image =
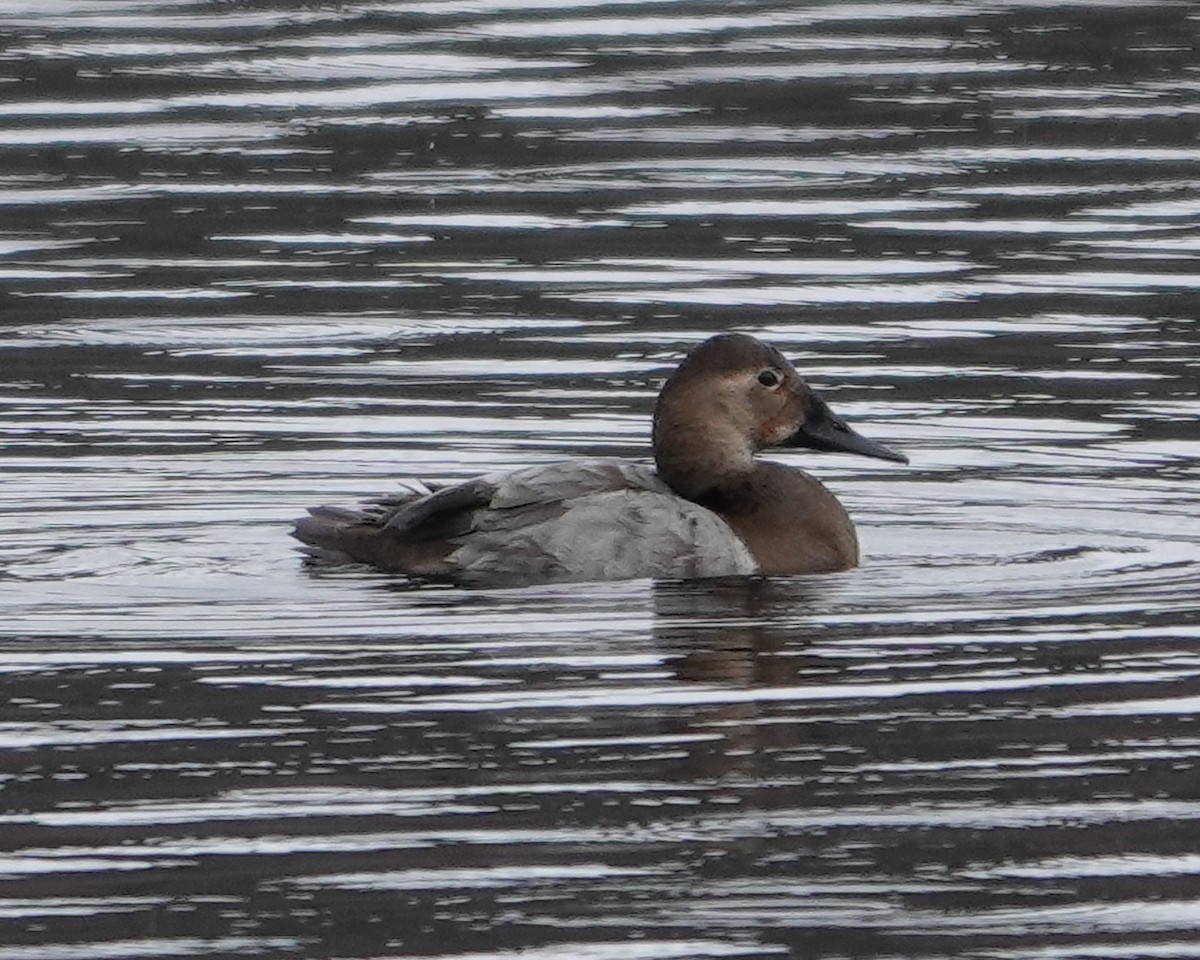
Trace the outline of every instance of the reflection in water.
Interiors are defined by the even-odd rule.
[[[0,958],[219,956],[449,957],[1181,957],[1197,952],[1197,604],[1196,163],[1195,13],[1178,3],[782,4],[437,2],[278,6],[174,0],[9,0],[0,16],[0,256],[1,616],[3,657]],[[304,570],[287,542],[287,521],[309,502],[354,502],[414,475],[448,480],[576,455],[642,456],[658,381],[692,343],[734,327],[777,342],[841,412],[914,456],[909,471],[838,457],[805,459],[856,516],[867,563],[848,575],[782,581],[599,584],[497,591],[413,588],[367,570]]]

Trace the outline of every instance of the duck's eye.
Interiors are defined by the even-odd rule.
[[[772,369],[765,369],[758,374],[757,379],[759,383],[765,387],[774,388],[778,386],[781,382],[781,378],[778,372]]]

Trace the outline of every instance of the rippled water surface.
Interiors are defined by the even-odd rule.
[[[10,0],[0,5],[0,666],[0,960],[256,956],[502,960],[706,958],[1200,958],[1200,468],[1197,335],[1200,277],[1200,11],[1187,2],[744,2],[571,0],[285,3],[184,0]],[[440,479],[580,455],[645,455],[650,408],[662,377],[694,342],[728,328],[769,338],[864,432],[911,455],[911,467],[830,455],[799,457],[845,501],[861,531],[864,565],[848,575],[718,584],[620,583],[480,591],[410,586],[364,569],[304,567],[290,544],[287,522],[305,507],[391,491],[406,475]]]

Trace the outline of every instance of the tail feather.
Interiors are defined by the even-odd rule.
[[[418,576],[441,576],[447,574],[446,557],[453,547],[446,542],[411,544],[380,523],[388,516],[367,505],[365,510],[328,506],[309,508],[308,515],[298,518],[291,534],[304,545],[298,548],[309,558],[323,562],[342,564],[352,562],[367,563],[382,569]]]
[[[346,548],[348,528],[361,523],[364,518],[358,511],[332,506],[319,506],[308,509],[309,515],[297,519],[291,534],[303,544],[299,549],[309,558],[336,563],[352,562],[355,558]]]
[[[349,522],[362,522],[368,517],[364,512],[349,508],[327,505],[306,508],[312,518],[319,520]],[[305,521],[310,518],[300,518]]]

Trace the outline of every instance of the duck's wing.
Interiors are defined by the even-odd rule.
[[[758,569],[747,548],[726,523],[710,511],[675,495],[649,466],[621,460],[605,459],[554,463],[478,478],[421,496],[403,497],[372,513],[319,508],[298,523],[295,535],[327,556],[338,553],[387,569],[468,583],[499,585],[562,581],[630,579],[644,577],[684,578],[754,573]]]
[[[562,516],[571,502],[588,496],[633,488],[669,492],[649,467],[610,458],[554,463],[488,475],[434,489],[413,481],[403,489],[352,508],[317,506],[297,521],[292,534],[306,545],[305,552],[313,558],[331,562],[365,562],[381,568],[421,576],[459,579],[460,561],[450,556],[478,531],[491,531],[490,548],[503,553],[503,546],[497,540],[506,531],[513,536],[526,527]],[[479,564],[494,568],[501,562],[498,555]],[[523,569],[522,557],[514,557],[515,569]]]
[[[379,505],[370,518],[392,536],[415,542],[453,541],[479,530],[517,529],[531,521],[535,515],[547,520],[562,514],[571,502],[590,496],[630,489],[666,494],[671,493],[649,466],[613,459],[594,459],[553,463],[487,475],[436,490],[425,496],[399,495],[375,502]]]

